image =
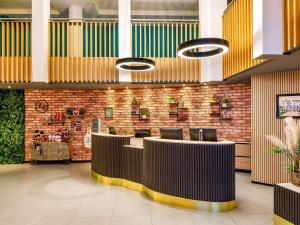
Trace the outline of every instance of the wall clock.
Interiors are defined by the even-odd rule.
[[[49,106],[47,101],[45,100],[38,100],[35,105],[35,110],[40,113],[44,113],[48,111]]]

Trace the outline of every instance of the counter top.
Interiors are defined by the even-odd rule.
[[[220,144],[224,145],[228,144],[235,144],[235,142],[229,141],[212,142],[202,141],[198,141],[184,140],[180,140],[166,139],[162,139],[159,137],[148,137],[143,139],[146,140],[160,142],[174,143],[187,144],[197,144],[195,145],[203,144],[216,145]]]
[[[143,147],[142,146],[132,145],[124,145],[123,147],[133,148],[138,149],[143,149]]]
[[[300,194],[300,187],[298,187],[294,185],[291,183],[283,183],[279,184],[275,184],[277,185],[290,190],[296,192]]]
[[[116,135],[104,133],[92,133],[92,134],[97,136],[112,137],[134,137],[134,135],[117,135],[119,134]]]

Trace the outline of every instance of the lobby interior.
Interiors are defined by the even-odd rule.
[[[300,225],[300,0],[49,0],[0,0],[0,225],[232,225]]]

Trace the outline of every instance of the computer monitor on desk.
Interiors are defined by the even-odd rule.
[[[183,140],[183,130],[178,128],[160,128],[160,133],[161,139],[168,139],[179,140]]]
[[[212,128],[191,128],[190,130],[189,128],[190,134],[190,140],[195,141],[204,141],[217,142],[217,130]]]
[[[150,129],[135,129],[135,137],[138,138],[151,137],[151,134]]]

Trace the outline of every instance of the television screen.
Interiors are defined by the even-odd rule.
[[[160,128],[160,133],[161,139],[168,139],[179,140],[183,140],[183,130],[179,128]]]

